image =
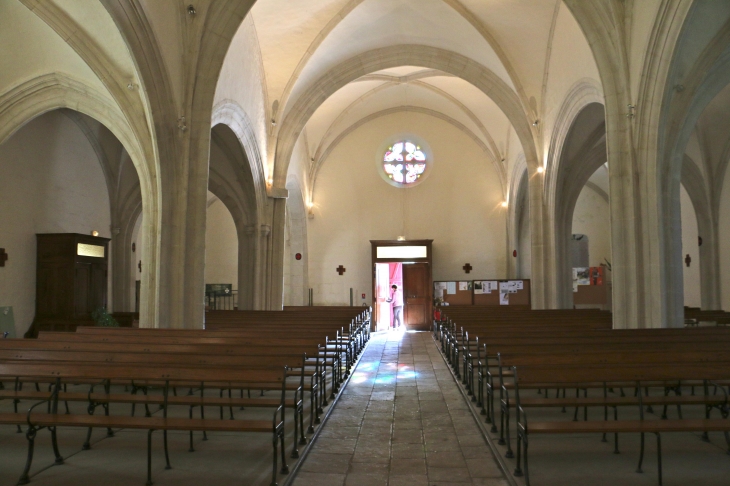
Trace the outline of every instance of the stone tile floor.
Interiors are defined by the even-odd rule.
[[[428,332],[391,332],[374,335],[345,389],[293,482],[294,486],[374,485],[405,486],[464,484],[506,486],[507,482],[477,426],[471,411]]]

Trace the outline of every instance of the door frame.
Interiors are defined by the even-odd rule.
[[[428,281],[427,292],[431,292],[431,298],[428,299],[427,314],[429,320],[433,314],[433,300],[432,296],[433,290],[433,279],[432,272],[433,268],[432,253],[432,239],[426,239],[422,240],[370,240],[371,244],[372,302],[372,307],[375,313],[374,320],[376,323],[378,318],[378,308],[376,300],[376,263],[427,263],[427,275]],[[426,258],[377,258],[377,247],[393,247],[395,246],[425,246],[427,250]]]

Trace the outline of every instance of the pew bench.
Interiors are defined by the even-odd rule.
[[[127,428],[148,430],[148,466],[147,485],[151,484],[151,443],[152,431],[163,431],[166,460],[169,468],[169,455],[167,447],[167,434],[168,430],[247,432],[271,434],[274,454],[273,459],[272,485],[276,484],[278,454],[281,453],[282,473],[288,472],[285,455],[285,418],[286,398],[284,389],[285,377],[283,371],[171,366],[163,370],[156,370],[142,365],[128,364],[88,363],[0,362],[0,377],[27,376],[53,378],[55,382],[49,395],[31,407],[27,414],[17,413],[1,414],[0,423],[14,425],[27,425],[28,458],[18,484],[26,484],[29,480],[28,473],[32,463],[35,437],[39,430],[44,428],[50,431],[56,462],[61,463],[63,459],[58,450],[56,435],[56,427],[78,427]],[[190,418],[169,418],[167,413],[170,402],[170,390],[175,384],[186,380],[191,380],[204,383],[219,380],[258,383],[275,382],[282,386],[281,398],[274,412],[272,421],[250,420],[218,420]],[[90,414],[58,414],[58,404],[62,390],[62,381],[82,380],[86,382],[95,380],[107,385],[112,379],[133,380],[159,380],[165,383],[163,390],[162,417],[142,417],[111,415],[107,409],[105,415],[93,415],[94,406],[89,407]],[[45,413],[34,412],[37,407],[44,409]]]
[[[712,431],[723,432],[730,449],[730,422],[727,418],[730,411],[727,406],[727,391],[721,387],[726,403],[721,409],[723,419],[647,419],[644,415],[644,398],[642,390],[649,383],[666,381],[679,382],[704,379],[710,382],[727,376],[727,371],[711,364],[707,365],[686,364],[680,365],[668,364],[661,369],[651,366],[636,365],[614,366],[581,365],[569,366],[514,366],[514,394],[517,428],[517,436],[515,476],[525,476],[526,485],[530,486],[528,459],[529,435],[543,435],[591,433],[602,434],[637,433],[641,435],[641,446],[637,472],[642,472],[644,452],[644,436],[648,433],[657,434],[658,482],[662,485],[661,433],[678,432],[695,432],[704,433]],[[637,407],[640,419],[636,420],[592,420],[576,421],[554,420],[528,421],[526,408],[520,396],[520,388],[544,382],[551,379],[565,387],[579,387],[590,379],[600,380],[604,387],[618,387],[618,383],[633,382],[637,392]],[[505,399],[509,401],[509,388],[503,387]],[[523,473],[522,466],[523,457],[525,465]]]

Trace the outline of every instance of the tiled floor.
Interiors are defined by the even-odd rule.
[[[373,336],[353,375],[293,482],[293,486],[376,485],[401,486],[465,484],[504,486],[508,484],[477,427],[468,406],[428,332],[410,333],[391,332]]]

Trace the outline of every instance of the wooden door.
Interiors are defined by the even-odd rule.
[[[408,330],[430,330],[430,309],[429,280],[428,263],[415,263],[413,264],[403,264],[404,317]]]

